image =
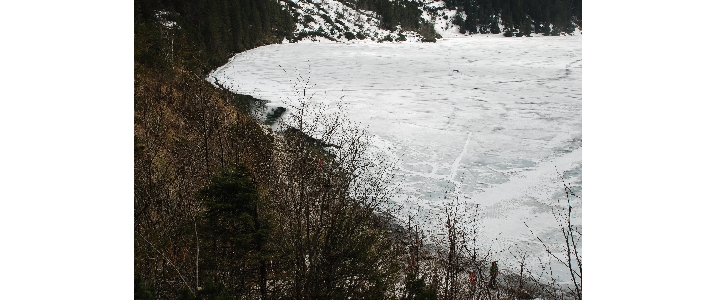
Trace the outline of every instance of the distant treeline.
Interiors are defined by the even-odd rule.
[[[348,0],[344,2],[355,4],[359,9],[373,11],[380,15],[381,23],[381,27],[388,30],[395,30],[397,25],[401,25],[403,30],[415,30],[419,28],[421,24],[421,10],[416,2],[405,0],[398,0],[394,1],[386,0]]]
[[[455,8],[465,13],[465,18],[458,17],[451,21],[459,26],[462,33],[501,33],[498,24],[500,18],[506,31],[519,33],[525,35],[532,33],[552,34],[556,35],[562,32],[573,32],[575,28],[574,23],[581,27],[581,0],[445,0],[446,6],[450,8]]]
[[[414,31],[422,35],[425,41],[435,42],[437,37],[439,37],[435,31],[432,23],[427,22],[422,19],[422,12],[419,7],[419,3],[411,0],[342,0],[342,2],[354,8],[376,12],[378,14],[381,21],[380,27],[387,30],[394,31],[399,24],[402,30],[407,30]]]
[[[295,26],[295,20],[287,8],[281,6],[280,2],[269,0],[134,0],[135,44],[135,53],[139,63],[146,65],[156,65],[167,61],[166,56],[174,61],[181,60],[185,66],[194,68],[199,67],[204,73],[223,64],[225,64],[229,55],[264,45],[277,43],[285,38],[291,39]],[[157,23],[158,18],[168,22],[176,22],[175,26],[163,26]],[[164,53],[157,50],[168,49],[171,53]],[[140,40],[136,37],[140,33]]]

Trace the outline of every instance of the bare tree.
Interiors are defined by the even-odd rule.
[[[282,276],[282,283],[292,297],[301,298],[345,297],[351,296],[378,297],[388,292],[393,285],[399,268],[396,257],[399,250],[382,230],[384,220],[378,215],[385,207],[391,193],[389,188],[393,164],[376,152],[371,151],[371,140],[369,135],[339,112],[329,113],[330,107],[312,102],[312,95],[306,95],[309,79],[300,78],[301,88],[296,89],[297,104],[288,108],[287,115],[278,122],[279,133],[276,137],[271,167],[272,172],[271,181],[267,183],[270,198],[277,211],[277,218],[281,228],[279,247],[285,251],[283,262],[287,271]]]
[[[572,214],[574,206],[574,201],[578,201],[582,198],[575,194],[570,185],[570,183],[566,183],[564,176],[557,171],[562,181],[566,204],[566,209],[558,210],[552,207],[552,211],[561,230],[564,244],[562,248],[557,250],[553,249],[542,239],[533,232],[528,225],[524,222],[525,225],[541,244],[548,255],[565,267],[566,267],[571,277],[571,281],[573,285],[571,292],[571,296],[576,299],[582,299],[582,256],[577,247],[580,242],[582,235],[580,228],[572,223]],[[559,207],[564,207],[561,203],[561,199],[557,199]]]

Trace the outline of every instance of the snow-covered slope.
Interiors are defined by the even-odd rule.
[[[422,36],[412,31],[405,31],[398,27],[390,31],[380,27],[380,17],[374,12],[354,8],[336,0],[290,0],[296,5],[289,5],[294,11],[298,17],[297,29],[294,34],[305,42],[325,42],[330,41],[356,43],[373,43],[391,41],[421,42]],[[345,33],[350,33],[348,37]]]
[[[298,19],[295,35],[298,42],[326,42],[357,43],[402,42],[421,42],[423,37],[419,33],[403,29],[399,26],[390,30],[383,29],[380,25],[381,16],[374,12],[358,9],[352,3],[333,0],[286,0],[291,2],[281,2],[283,6],[288,7]],[[421,17],[424,21],[433,24],[435,31],[442,37],[461,37],[469,35],[460,33],[459,27],[452,22],[457,15],[462,18],[466,17],[465,13],[457,10],[447,8],[444,1],[424,0],[414,0],[422,12]],[[501,23],[501,18],[497,16],[499,30],[503,32],[504,27]]]
[[[295,5],[284,5],[292,8],[298,18],[297,28],[295,34],[301,42],[326,42],[330,41],[348,43],[408,42],[421,42],[423,37],[417,32],[403,30],[399,27],[392,30],[387,30],[380,27],[380,16],[375,12],[358,9],[336,0],[291,0]],[[445,7],[444,1],[422,0],[416,0],[421,11],[423,20],[434,24],[434,28],[441,37],[457,37],[466,35],[459,33],[458,27],[451,22],[457,13],[457,10],[451,10]],[[346,37],[345,32],[349,32],[356,37],[352,39]],[[403,35],[405,40],[399,39]]]

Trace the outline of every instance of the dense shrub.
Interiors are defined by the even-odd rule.
[[[305,26],[315,21],[312,15],[306,14],[308,15],[304,15],[303,20],[303,22]]]
[[[325,21],[327,25],[334,25],[334,21],[329,16],[325,14],[320,14],[320,17]]]

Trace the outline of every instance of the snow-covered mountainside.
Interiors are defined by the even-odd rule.
[[[293,14],[297,19],[297,27],[295,31],[295,40],[290,42],[325,42],[329,41],[347,43],[409,42],[420,42],[430,39],[415,31],[402,29],[400,25],[390,30],[381,27],[381,16],[375,12],[357,8],[355,4],[347,1],[327,0],[288,0],[288,2],[280,2],[283,6],[291,10]],[[444,1],[430,0],[412,0],[421,12],[422,21],[431,24],[438,35],[437,38],[465,36],[469,33],[461,33],[459,27],[453,21],[457,17],[466,19],[466,15],[463,11],[448,8]],[[497,16],[499,30],[503,32],[505,28],[502,23],[500,16]]]
[[[393,41],[421,42],[422,36],[414,31],[404,31],[399,27],[392,30],[387,30],[380,27],[380,16],[375,12],[359,9],[336,0],[291,0],[293,4],[282,4],[291,7],[298,19],[297,27],[295,34],[299,41],[317,42],[328,41],[359,43],[365,43]],[[427,13],[425,20],[430,20]],[[430,2],[426,0],[417,0],[422,1]]]

